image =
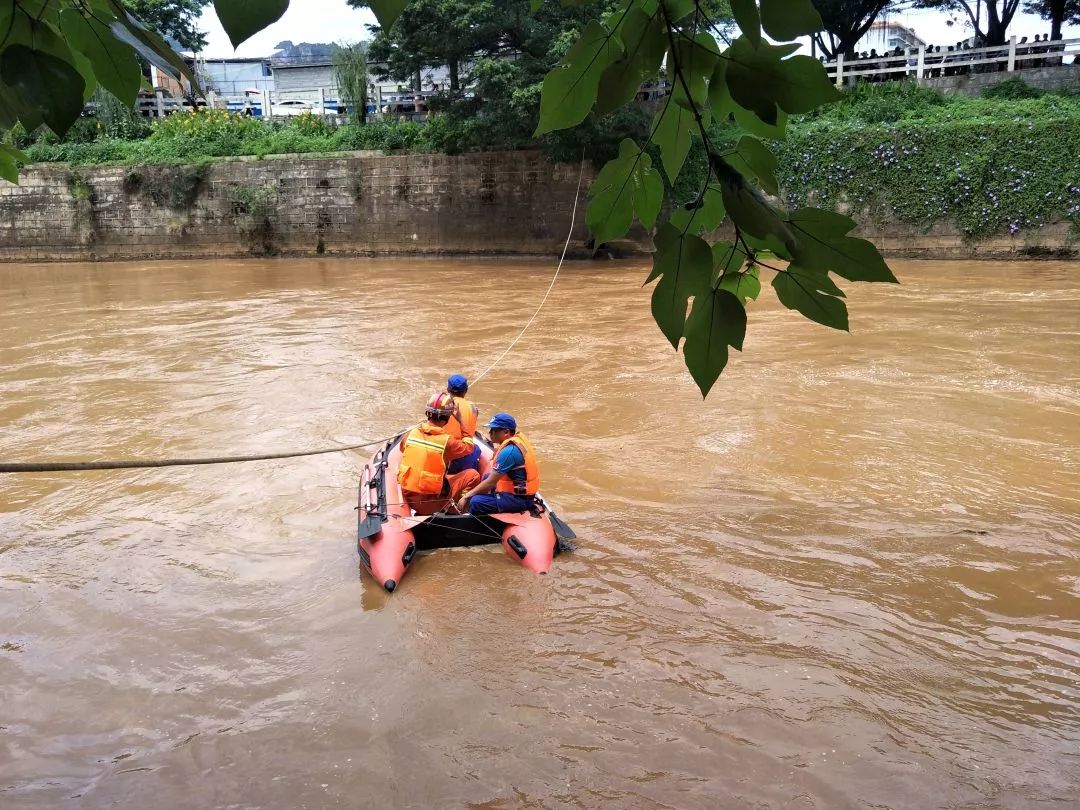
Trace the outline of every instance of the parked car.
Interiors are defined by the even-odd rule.
[[[271,103],[271,116],[295,116],[300,114],[313,112],[315,106],[310,102],[299,100],[285,100]]]

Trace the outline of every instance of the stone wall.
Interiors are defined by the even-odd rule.
[[[231,257],[251,255],[438,255],[455,254],[558,255],[569,230],[578,173],[576,164],[551,164],[539,152],[520,152],[452,156],[357,153],[339,157],[247,159],[192,166],[86,167],[40,165],[24,170],[19,187],[0,181],[0,261],[29,261]],[[894,220],[878,224],[855,212],[854,219],[864,223],[857,232],[891,256],[938,258],[1011,258],[1078,255],[1068,222],[1052,223],[1034,231],[969,240],[949,222],[940,222],[927,232]],[[583,206],[593,172],[586,167],[571,248],[573,256],[590,256]],[[642,253],[652,249],[648,234],[636,227],[630,238],[611,245],[615,253]]]
[[[1044,90],[1080,90],[1080,63],[1047,67],[1017,69],[1015,72],[998,72],[974,73],[956,76],[947,76],[924,79],[924,85],[945,91],[969,95],[978,95],[982,90],[1012,78],[1019,78],[1030,86]]]
[[[578,177],[578,166],[549,163],[539,152],[521,152],[453,156],[356,153],[341,157],[250,159],[191,166],[83,167],[40,165],[24,169],[19,187],[0,181],[0,261],[125,259],[292,254],[558,254],[567,235]],[[583,216],[579,216],[574,240],[581,245],[588,239]],[[591,177],[587,174],[581,185],[583,199]]]

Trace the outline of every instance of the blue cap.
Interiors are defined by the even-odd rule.
[[[485,423],[484,427],[493,428],[498,428],[516,431],[517,425],[515,418],[509,414],[504,412],[500,412],[493,415],[489,422]]]
[[[449,392],[459,391],[463,392],[468,390],[468,382],[465,376],[458,374],[452,374],[447,381],[447,388]]]

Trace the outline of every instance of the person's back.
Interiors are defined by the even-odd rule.
[[[447,391],[454,401],[456,406],[455,413],[451,415],[447,425],[447,430],[451,435],[473,445],[472,451],[468,456],[450,463],[450,472],[455,473],[465,469],[478,469],[481,452],[480,447],[475,442],[479,411],[476,405],[464,396],[468,391],[468,381],[463,375],[455,374],[449,377],[447,383]]]
[[[480,481],[479,474],[471,468],[453,473],[448,467],[453,461],[469,455],[473,450],[473,443],[466,443],[446,432],[446,425],[454,407],[452,396],[440,391],[429,400],[425,413],[427,420],[409,431],[402,439],[399,445],[402,455],[398,465],[397,479],[406,502],[416,514],[435,514],[459,496],[461,492]]]

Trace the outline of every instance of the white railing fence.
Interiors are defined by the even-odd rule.
[[[942,51],[939,47],[921,47],[917,50],[908,49],[901,54],[892,52],[865,59],[849,59],[841,55],[834,61],[824,63],[827,72],[839,88],[847,82],[864,81],[882,81],[913,78],[920,82],[928,78],[976,73],[1011,72],[1032,68],[1059,66],[1065,64],[1080,64],[1080,37],[1033,43],[1020,43],[1014,35],[1006,45]]]

